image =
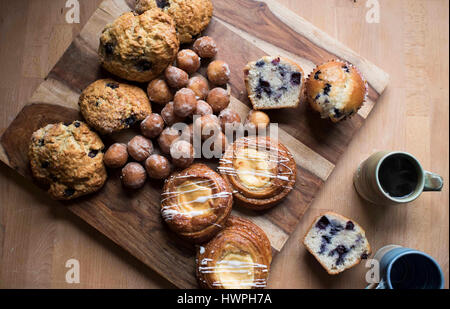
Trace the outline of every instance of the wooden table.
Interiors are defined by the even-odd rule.
[[[436,258],[444,270],[447,289],[449,278],[449,143],[449,88],[448,1],[442,0],[380,0],[380,23],[367,23],[365,18],[367,11],[365,0],[277,0],[281,3],[379,66],[391,75],[391,82],[366,123],[356,136],[322,191],[273,265],[270,283],[271,288],[361,288],[365,286],[365,269],[363,264],[338,276],[329,277],[299,243],[314,216],[325,210],[333,210],[355,219],[365,228],[369,239],[375,250],[386,244],[395,243],[425,251]],[[0,163],[0,288],[172,288],[170,284],[109,240],[42,194],[40,190]],[[6,128],[82,27],[101,0],[79,0],[81,9],[81,24],[69,24],[65,23],[65,0],[26,0],[8,1],[0,0],[0,100],[3,111],[0,116],[0,131]],[[381,207],[369,204],[359,198],[352,186],[352,175],[358,164],[372,153],[382,149],[409,151],[417,156],[425,168],[441,174],[446,182],[443,193],[427,193],[409,205],[394,207]],[[72,258],[80,260],[81,284],[65,283],[66,261]]]

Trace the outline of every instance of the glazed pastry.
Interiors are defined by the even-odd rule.
[[[240,138],[228,147],[220,162],[219,170],[222,175],[228,180],[232,187],[234,196],[238,203],[245,207],[256,210],[261,210],[269,208],[280,202],[293,189],[296,179],[296,164],[290,152],[285,146],[278,142],[267,137],[257,137],[253,136]]]
[[[350,64],[339,60],[334,60],[318,66],[317,66],[309,76],[306,83],[306,88],[307,98],[312,108],[321,114],[322,119],[328,118],[335,122],[337,122],[353,115],[361,108],[365,101],[368,93],[368,88],[367,83],[357,68]]]
[[[303,242],[307,249],[319,262],[327,271],[330,274],[335,275],[360,263],[362,259],[367,259],[371,252],[371,248],[365,235],[365,231],[355,222],[341,215],[331,212],[326,212],[315,219],[303,240]]]
[[[88,86],[82,93],[79,99],[79,104],[81,112],[87,123],[98,132],[102,134],[109,134],[123,130],[128,128],[150,115],[152,111],[149,100],[145,92],[140,87],[117,82],[111,79],[102,79],[96,81]]]
[[[265,56],[257,61],[249,63],[244,69],[245,82],[249,98],[255,110],[267,109],[294,108],[298,106],[301,100],[304,89],[304,74],[302,68],[295,63],[287,59],[279,57],[273,57]]]
[[[175,22],[178,36],[181,43],[190,43],[208,26],[213,14],[213,6],[210,0],[137,0],[135,10],[140,14],[150,9],[159,8],[172,17]]]
[[[107,25],[100,38],[99,54],[103,67],[111,73],[128,80],[140,82],[148,82],[154,79],[163,72],[166,67],[173,62],[179,49],[179,43],[173,19],[162,11],[158,9],[153,9],[145,12],[141,15],[137,16],[130,12],[124,14],[118,18],[111,24]]]
[[[229,216],[231,211],[233,200],[231,189],[226,181],[218,174],[204,164],[194,164],[181,172],[173,174],[166,180],[161,198],[161,210],[162,216],[169,228],[183,238],[191,242],[200,243],[207,241],[213,237],[224,227],[225,223]]]
[[[217,45],[213,38],[212,38],[208,36],[198,38],[194,43],[193,46],[193,50],[202,58],[214,58],[217,54],[218,50]]]
[[[216,236],[206,244],[198,247],[196,273],[199,284],[202,288],[217,289],[260,289],[266,287],[271,263],[272,259],[270,242],[263,230],[248,220],[231,216],[226,223],[225,228]]]
[[[32,173],[35,179],[48,186],[48,192],[52,198],[60,200],[69,200],[98,191],[103,185],[107,179],[107,175],[105,167],[103,163],[103,153],[104,145],[99,136],[95,133],[84,123],[80,121],[76,121],[67,126],[62,123],[54,124],[50,124],[34,132],[32,136],[28,154]]]

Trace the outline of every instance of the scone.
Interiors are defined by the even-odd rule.
[[[230,216],[225,225],[225,228],[210,241],[206,244],[198,247],[196,273],[199,284],[202,288],[215,289],[260,289],[266,287],[270,269],[272,258],[270,241],[264,231],[256,225],[250,221],[239,217]]]
[[[345,217],[333,212],[326,212],[315,219],[308,232],[304,237],[303,242],[307,249],[319,262],[327,271],[330,274],[335,275],[360,263],[361,259],[366,259],[371,253],[371,248],[365,235],[365,231],[355,222]]]
[[[81,112],[87,123],[98,132],[102,134],[110,134],[130,127],[139,121],[143,120],[152,113],[150,102],[145,92],[140,88],[135,86],[117,82],[111,79],[104,79],[96,81],[87,87],[82,93],[79,99],[79,104]]]
[[[137,13],[141,14],[147,10],[157,8],[159,8],[169,15],[174,19],[179,39],[181,43],[191,43],[209,24],[213,14],[213,6],[211,0],[138,0],[135,9]]]
[[[300,103],[304,87],[304,74],[302,68],[298,65],[291,61],[280,57],[273,57],[265,56],[257,61],[249,63],[244,69],[245,82],[249,98],[255,110],[268,109],[291,108],[297,107]]]
[[[357,68],[350,64],[339,60],[334,60],[318,66],[317,66],[309,76],[306,82],[306,90],[307,98],[312,108],[321,114],[322,119],[330,118],[333,122],[337,122],[353,115],[361,108],[366,99],[368,91],[367,83]]]
[[[154,9],[143,12],[143,14],[136,16],[131,12],[123,14],[111,24],[107,25],[100,38],[99,54],[103,67],[111,73],[128,80],[140,82],[147,82],[152,80],[162,73],[166,67],[174,61],[179,48],[179,41],[176,32],[175,25],[171,17],[158,9]]]
[[[69,200],[98,191],[103,185],[108,177],[103,162],[103,153],[104,145],[98,135],[90,129],[87,125],[80,121],[76,121],[67,126],[62,123],[54,124],[50,124],[34,132],[32,136],[28,154],[32,173],[35,178],[42,183],[49,186],[48,192],[54,199],[63,200]]]

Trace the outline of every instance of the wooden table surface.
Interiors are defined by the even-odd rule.
[[[391,75],[391,82],[363,127],[357,134],[321,192],[272,266],[270,288],[364,288],[366,268],[362,264],[338,276],[330,277],[306,251],[300,242],[313,217],[325,210],[332,210],[354,219],[364,227],[374,250],[393,243],[425,251],[437,259],[444,271],[447,289],[449,285],[449,62],[449,2],[445,0],[380,0],[380,23],[367,23],[365,17],[368,10],[365,0],[277,0],[284,5],[382,68]],[[94,229],[52,201],[37,188],[0,162],[0,288],[173,288],[170,284]],[[0,117],[0,132],[6,128],[81,29],[101,0],[80,0],[81,24],[66,24],[66,0],[0,0],[0,102],[2,109]],[[444,177],[445,185],[442,193],[425,193],[412,204],[394,207],[383,207],[372,205],[360,199],[352,187],[352,175],[359,163],[376,150],[405,150],[414,154],[426,169],[436,172]],[[80,284],[69,284],[65,282],[67,260],[73,258],[80,262]]]

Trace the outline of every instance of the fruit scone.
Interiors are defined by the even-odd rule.
[[[366,259],[371,253],[371,248],[365,235],[365,231],[356,222],[334,212],[326,212],[315,219],[303,240],[303,242],[307,249],[319,262],[327,271],[330,274],[337,274],[358,264],[362,259]]]
[[[294,108],[298,106],[301,100],[302,95],[305,82],[303,70],[300,66],[293,62],[284,58],[265,56],[258,60],[249,63],[244,69],[245,82],[249,98],[255,110],[265,109]]]

